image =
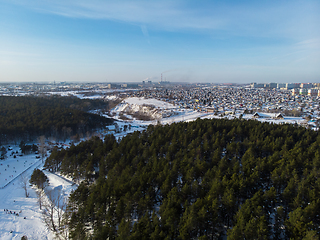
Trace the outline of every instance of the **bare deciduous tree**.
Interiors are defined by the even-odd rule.
[[[71,127],[68,127],[66,131],[67,131],[67,136],[69,139],[72,133],[72,131]]]
[[[52,190],[54,189],[46,189],[46,193],[47,199],[43,202],[42,206],[43,206],[42,216],[45,223],[48,228],[56,233],[57,237],[60,238],[67,239],[68,235],[68,233],[66,221],[62,221],[64,220],[64,214],[66,210],[67,204],[65,200],[63,192],[57,191]]]
[[[37,199],[39,206],[40,210],[42,209],[42,205],[44,200],[45,194],[44,190],[42,189],[38,189],[36,192],[38,200]]]
[[[67,207],[66,201],[64,197],[64,191],[61,191],[63,192],[59,192],[61,193],[57,195],[56,200],[56,209],[58,224],[59,230],[62,224],[63,214],[66,210],[66,205]]]
[[[42,213],[43,219],[47,227],[52,231],[56,232],[57,230],[57,228],[56,223],[54,218],[55,212],[55,208],[53,192],[52,190],[47,190],[46,192],[47,198],[43,203],[42,205],[43,207]],[[53,201],[49,200],[52,199]]]
[[[25,196],[28,197],[29,197],[29,194],[27,188],[29,182],[28,175],[27,177],[26,173],[22,173],[24,174],[21,174],[20,179],[20,183],[22,188],[23,188],[25,192]]]
[[[43,136],[40,136],[38,140],[39,142],[39,152],[41,155],[42,163],[44,158],[44,157],[46,153],[45,136],[41,135]]]

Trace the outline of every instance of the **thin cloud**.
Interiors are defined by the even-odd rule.
[[[38,57],[42,55],[38,54],[37,54],[25,52],[9,51],[1,51],[0,49],[0,55],[5,56],[3,55],[8,56],[18,56],[33,57]]]
[[[147,25],[151,27],[170,31],[183,30],[199,31],[222,30],[231,35],[243,35],[269,37],[274,35],[284,37],[301,37],[301,35],[312,34],[319,36],[320,32],[316,24],[320,19],[319,14],[320,6],[317,2],[311,1],[302,2],[298,1],[263,3],[254,2],[250,4],[236,4],[220,3],[213,1],[202,1],[199,5],[195,6],[193,2],[177,0],[173,1],[164,0],[162,1],[123,1],[105,1],[95,0],[91,1],[77,0],[61,1],[31,0],[27,2],[20,0],[16,0],[16,4],[20,4],[38,11],[74,18],[103,19],[107,20],[124,22],[141,26]]]
[[[320,38],[316,39],[309,39],[302,41],[299,42],[294,45],[298,48],[309,49],[320,49]]]
[[[142,25],[141,28],[141,30],[148,43],[150,44],[150,40],[148,31],[146,26],[144,25]]]

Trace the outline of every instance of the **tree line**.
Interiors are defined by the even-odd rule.
[[[75,97],[63,97],[54,95],[52,96],[22,96],[18,97],[10,96],[0,96],[0,142],[3,144],[8,142],[33,141],[38,137],[44,135],[47,137],[53,137],[64,140],[72,135],[81,134],[85,134],[112,122],[112,120],[92,113],[87,112],[94,109],[103,109],[108,107],[108,103],[100,100],[89,100],[79,99]]]
[[[45,168],[51,171],[59,171],[82,182],[71,195],[66,213],[71,239],[222,239],[226,236],[230,239],[313,239],[319,238],[320,214],[320,138],[318,132],[291,125],[278,125],[249,120],[228,120],[224,119],[204,120],[199,119],[193,122],[165,125],[149,126],[147,130],[130,134],[118,141],[110,134],[103,140],[96,137],[65,150],[55,149],[45,163]]]

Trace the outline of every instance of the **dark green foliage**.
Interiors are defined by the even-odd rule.
[[[65,173],[84,180],[77,190],[71,195],[69,207],[71,235],[75,240],[80,232],[90,239],[221,239],[226,235],[231,239],[311,239],[319,236],[320,216],[320,138],[317,132],[289,125],[276,125],[254,121],[232,120],[199,120],[188,123],[175,123],[163,126],[149,126],[145,132],[136,132],[125,137],[118,143],[113,136],[107,136],[104,141],[94,138],[66,150],[54,151],[45,164],[48,169],[60,170]]]
[[[25,141],[21,141],[21,143],[19,145],[20,148],[22,153],[27,154],[29,153],[38,151],[38,146],[34,144],[32,145],[27,145],[23,142]]]
[[[107,103],[97,100],[84,100],[73,97],[46,96],[42,97],[26,96],[20,97],[0,96],[0,141],[4,142],[20,140],[31,141],[42,135],[49,137],[53,137],[65,140],[66,137],[77,134],[86,134],[86,132],[94,130],[112,122],[113,121],[95,114],[87,113],[89,110],[105,108],[107,107]]]
[[[30,183],[37,186],[39,189],[43,189],[47,186],[49,185],[49,180],[46,175],[42,171],[38,169],[34,169],[33,173],[32,174],[30,179]]]
[[[5,159],[6,158],[7,150],[3,145],[0,149],[0,159]]]

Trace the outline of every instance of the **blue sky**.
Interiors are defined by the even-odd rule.
[[[159,81],[162,72],[163,79],[168,81],[230,83],[271,82],[320,82],[320,1],[281,1],[262,1],[166,0],[141,1],[63,0],[0,0],[0,82],[13,82],[81,81],[90,82],[140,82],[144,80]]]

